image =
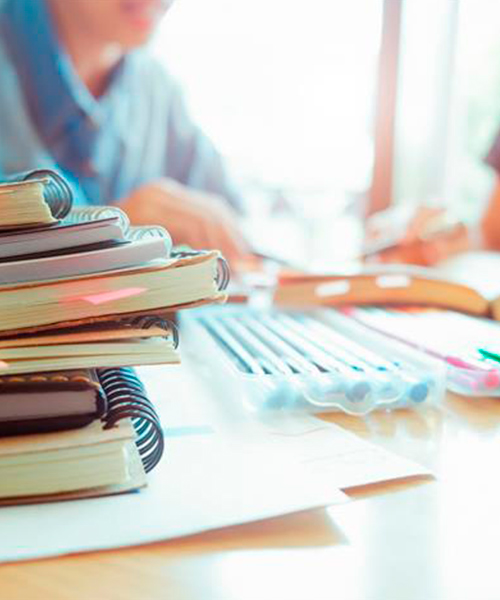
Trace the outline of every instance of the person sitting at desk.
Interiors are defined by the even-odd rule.
[[[167,227],[176,243],[186,243],[195,248],[219,248],[230,261],[239,259],[247,250],[236,219],[241,198],[228,176],[221,158],[210,141],[191,120],[178,85],[147,53],[143,47],[173,0],[0,0],[0,177],[36,168],[54,168],[74,183],[78,204],[119,204],[135,224],[158,224]]]
[[[367,247],[373,244],[374,248],[381,247],[380,251],[371,253],[375,259],[384,262],[405,262],[426,265],[432,265],[458,253],[475,250],[489,250],[500,251],[500,132],[499,130],[485,159],[486,163],[493,168],[497,176],[485,208],[476,223],[467,226],[453,218],[450,213],[441,208],[423,206],[414,211],[391,209],[375,214],[369,221],[367,227]],[[376,242],[377,238],[383,239],[389,230],[405,232],[396,243],[391,243],[383,250],[383,243]]]

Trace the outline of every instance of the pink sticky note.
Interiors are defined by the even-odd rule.
[[[9,369],[9,364],[4,361],[0,360],[0,369]]]
[[[102,304],[119,300],[121,299],[138,295],[146,291],[146,288],[124,288],[124,289],[101,293],[83,296],[76,298],[71,299],[74,300],[82,300],[90,303],[96,305]]]

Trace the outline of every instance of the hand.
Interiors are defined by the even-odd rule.
[[[407,208],[389,209],[376,215],[368,222],[366,236],[365,256],[378,262],[400,262],[424,265],[432,265],[460,252],[468,250],[471,246],[469,232],[464,224],[452,219],[449,214],[441,208],[423,206],[412,210]]]
[[[234,264],[248,254],[248,248],[238,225],[236,212],[220,197],[188,188],[170,179],[164,179],[140,186],[119,204],[128,215],[134,225],[149,225],[154,224],[164,226],[169,232],[175,244],[186,244],[195,249],[219,249],[223,255],[230,263]]]

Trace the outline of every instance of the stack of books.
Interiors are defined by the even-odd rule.
[[[146,473],[159,462],[163,449],[163,435],[158,416],[132,367],[179,362],[177,332],[167,315],[178,309],[225,301],[228,270],[218,251],[174,254],[169,233],[160,227],[131,227],[124,212],[114,206],[72,210],[71,189],[57,174],[45,170],[31,174],[25,180],[0,184],[0,503],[19,503],[101,495],[138,489],[146,484]]]

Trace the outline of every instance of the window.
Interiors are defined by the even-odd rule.
[[[455,81],[452,106],[452,128],[450,133],[448,186],[447,193],[449,200],[465,219],[477,216],[489,194],[494,178],[493,171],[483,160],[500,126],[500,3],[489,0],[460,0],[455,67]]]
[[[255,213],[263,215],[270,205],[284,200],[292,205],[296,213],[310,224],[332,218],[354,200],[367,192],[372,181],[374,104],[383,0],[251,0],[183,0],[174,5],[163,24],[154,45],[157,55],[183,84],[193,114],[225,156],[241,179]]]
[[[469,219],[478,216],[492,186],[493,172],[483,161],[493,137],[500,125],[500,38],[498,34],[500,19],[500,3],[489,0],[407,0],[403,5],[396,134],[394,196],[396,201],[415,203],[436,201],[449,204],[462,218]]]

